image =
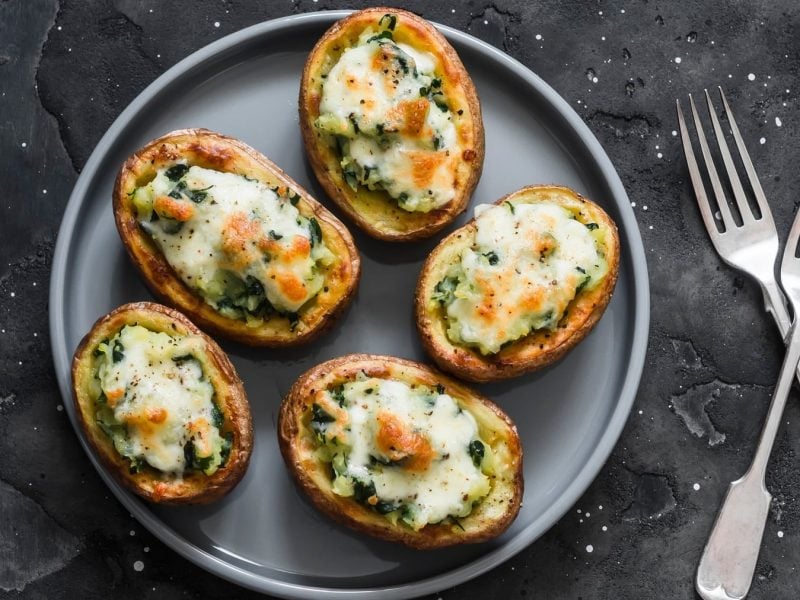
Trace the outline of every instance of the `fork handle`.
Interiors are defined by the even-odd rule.
[[[800,360],[800,328],[790,329],[789,344],[780,374],[771,401],[767,417],[752,464],[744,476],[731,484],[713,527],[699,564],[696,579],[696,589],[704,600],[728,600],[744,598],[750,587],[756,564],[772,497],[765,485],[765,476],[767,464],[777,433],[794,376]]]
[[[785,343],[789,343],[787,337],[791,327],[791,320],[787,308],[786,299],[775,278],[774,277],[760,283],[767,312],[771,313],[778,327],[781,337]],[[797,378],[800,379],[800,373]]]

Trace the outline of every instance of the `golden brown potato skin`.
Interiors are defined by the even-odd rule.
[[[113,194],[113,206],[116,225],[129,256],[151,290],[160,300],[180,310],[206,331],[253,346],[286,347],[309,342],[329,327],[344,310],[355,294],[360,275],[360,257],[349,232],[343,224],[278,167],[251,147],[233,138],[204,129],[187,129],[172,132],[150,142],[125,161],[117,176]],[[150,236],[139,225],[130,192],[154,179],[158,169],[170,167],[181,160],[187,160],[188,164],[243,175],[260,180],[270,186],[286,187],[301,195],[297,207],[301,214],[316,218],[322,230],[324,241],[336,258],[334,263],[325,269],[326,287],[299,312],[299,320],[294,332],[285,316],[271,316],[259,327],[249,327],[244,321],[223,316],[180,279]]]
[[[79,423],[90,445],[103,464],[121,484],[148,501],[164,504],[205,504],[219,499],[231,490],[243,477],[248,465],[253,445],[253,432],[249,406],[243,385],[227,356],[213,340],[203,333],[182,314],[165,306],[148,302],[124,304],[98,320],[82,340],[75,352],[72,365],[73,398]],[[94,352],[100,342],[113,336],[124,326],[135,323],[157,332],[164,332],[174,336],[200,336],[204,342],[204,353],[197,357],[216,392],[216,400],[225,420],[223,432],[232,431],[233,437],[231,452],[227,462],[210,476],[194,470],[186,471],[181,479],[168,478],[156,470],[146,465],[139,473],[130,473],[130,461],[118,453],[109,437],[100,428],[95,419],[96,405],[88,389],[96,372]]]
[[[435,286],[444,276],[448,266],[458,260],[463,250],[472,244],[476,228],[474,219],[442,240],[427,258],[418,281],[415,297],[415,312],[417,327],[424,347],[439,367],[468,381],[485,382],[511,378],[556,362],[584,338],[600,319],[611,298],[617,280],[620,248],[617,228],[611,218],[597,205],[569,188],[552,185],[526,186],[498,200],[496,204],[508,201],[533,203],[546,201],[556,203],[572,211],[582,223],[596,222],[607,230],[604,248],[608,269],[605,279],[592,290],[581,291],[568,306],[566,314],[555,331],[543,330],[535,331],[503,348],[498,353],[485,356],[475,349],[452,343],[446,335],[446,324],[442,307],[432,299]]]
[[[353,354],[327,361],[307,371],[295,382],[282,403],[278,427],[280,448],[287,467],[299,486],[320,510],[336,521],[360,532],[418,549],[427,549],[485,541],[503,533],[518,514],[523,493],[522,450],[516,427],[505,413],[489,400],[463,384],[423,364],[388,356]],[[417,532],[399,523],[395,526],[383,516],[351,499],[336,495],[331,488],[331,466],[314,458],[317,442],[310,426],[311,408],[315,392],[355,379],[361,371],[370,377],[397,380],[431,386],[441,383],[453,398],[476,418],[481,437],[495,452],[497,469],[490,494],[466,517],[458,520],[464,529],[452,524],[429,524]]]
[[[317,178],[330,198],[362,229],[375,238],[392,241],[411,241],[429,237],[453,221],[466,207],[481,174],[484,158],[484,132],[479,101],[475,87],[456,52],[443,36],[427,21],[407,11],[395,8],[377,7],[356,12],[334,24],[315,45],[306,62],[301,81],[299,102],[300,124],[307,156]],[[327,137],[316,130],[314,123],[319,115],[323,76],[334,66],[345,49],[355,44],[364,29],[373,26],[386,14],[396,15],[397,21],[393,33],[395,40],[431,53],[437,60],[436,70],[453,116],[462,150],[462,161],[453,184],[457,193],[454,199],[446,205],[429,213],[409,212],[399,208],[396,201],[383,191],[372,191],[362,186],[355,192],[344,180],[335,144],[331,145]]]

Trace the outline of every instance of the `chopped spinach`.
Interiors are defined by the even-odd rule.
[[[189,166],[184,164],[177,164],[165,170],[165,174],[168,179],[172,181],[177,181],[181,179],[189,169]]]
[[[388,22],[387,23],[386,28],[390,30],[394,30],[396,23],[397,19],[395,15],[388,13],[381,17],[378,23],[379,26],[384,27],[384,21]]]
[[[344,388],[343,384],[329,389],[328,392],[332,396],[333,400],[337,402],[339,406],[344,406],[345,401],[344,392]]]
[[[494,266],[494,265],[498,264],[499,260],[498,256],[494,251],[490,251],[490,252],[483,254],[487,259],[490,265]]]
[[[473,463],[476,467],[480,467],[484,457],[485,452],[485,448],[483,443],[479,440],[474,440],[469,443],[468,450],[470,455],[472,459]]]
[[[273,230],[269,230],[268,234],[270,239],[276,241],[281,239],[284,237],[283,235],[278,233]]]
[[[184,355],[176,356],[172,357],[172,361],[176,363],[177,365],[181,365],[188,361],[193,360],[196,358],[191,354],[186,354]]]
[[[124,347],[118,338],[114,343],[112,353],[112,359],[114,363],[120,362],[124,357]]]
[[[296,206],[298,203],[300,199],[300,195],[296,193],[293,193],[290,197],[289,195],[289,200],[292,205],[292,206]]]
[[[446,389],[443,385],[439,383],[435,387],[437,394],[442,395],[446,393]]]
[[[320,424],[333,422],[337,419],[320,406],[316,402],[312,406],[312,422],[318,423]]]
[[[350,113],[348,116],[348,120],[349,120],[353,127],[355,135],[360,133],[360,127],[359,127],[357,119],[354,113]]]
[[[591,222],[590,223],[586,223],[585,226],[591,231],[595,230],[599,228],[599,226],[597,223]]]
[[[191,201],[197,204],[202,203],[206,199],[208,194],[207,191],[213,187],[213,185],[202,189],[195,190],[191,190],[187,193]]]
[[[224,466],[227,462],[231,452],[233,441],[233,432],[229,432],[231,431],[225,433],[222,440],[222,444],[220,450],[220,466]]]
[[[163,217],[162,229],[165,233],[170,234],[175,234],[181,231],[185,223],[172,219]],[[154,214],[156,214],[154,210]]]
[[[515,209],[514,205],[510,202],[509,201],[505,201],[504,203],[509,209],[512,215],[516,214],[515,213]]]
[[[309,225],[311,244],[313,246],[321,242],[322,240],[322,233],[321,228],[317,220],[313,217],[309,219]]]
[[[221,429],[224,424],[224,416],[221,410],[218,405],[214,402],[212,402],[212,423],[217,429]]]
[[[389,30],[385,30],[371,37],[367,40],[367,44],[371,42],[376,41],[380,43],[384,40],[388,40],[393,41],[393,33]]]
[[[355,500],[361,503],[367,503],[369,498],[376,496],[376,490],[373,482],[369,481],[365,483],[362,480],[354,479],[354,496]]]
[[[245,282],[247,294],[250,296],[256,296],[260,297],[265,295],[265,291],[262,283],[256,278],[252,276],[248,275]]]

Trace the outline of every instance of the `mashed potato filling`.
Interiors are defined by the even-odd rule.
[[[436,388],[363,376],[357,380],[317,393],[312,409],[311,425],[319,441],[321,458],[332,464],[334,493],[350,497],[384,515],[395,524],[398,520],[417,531],[428,524],[466,517],[490,491],[493,460],[491,448],[481,440],[475,418],[460,407],[441,385]]]

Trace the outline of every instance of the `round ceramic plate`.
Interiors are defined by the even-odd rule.
[[[480,387],[515,420],[525,448],[525,496],[519,518],[501,538],[482,544],[422,553],[371,539],[335,525],[314,510],[293,485],[283,465],[276,439],[276,418],[281,400],[297,376],[316,363],[347,353],[366,352],[425,360],[412,319],[413,292],[422,261],[441,237],[401,246],[373,240],[351,227],[364,262],[358,297],[335,328],[310,346],[292,350],[252,349],[221,341],[245,383],[253,413],[256,441],[253,457],[244,480],[229,496],[212,506],[169,508],[147,505],[120,487],[89,452],[89,456],[114,494],[146,528],[179,553],[208,570],[241,585],[275,595],[300,598],[351,597],[379,591],[382,598],[408,597],[437,591],[479,575],[517,553],[551,527],[579,497],[599,471],[618,438],[633,403],[645,356],[649,314],[646,266],[638,228],[624,190],[606,154],[578,116],[550,87],[519,63],[494,48],[463,33],[442,27],[473,78],[483,106],[486,136],[486,163],[471,205],[488,202],[530,183],[556,183],[570,186],[601,204],[619,224],[623,252],[618,283],[612,302],[595,330],[560,363],[543,371],[505,383]],[[326,12],[284,18],[250,27],[203,48],[169,70],[138,96],[113,124],[87,162],[66,209],[54,258],[50,302],[50,327],[56,371],[64,398],[71,398],[69,363],[77,344],[98,317],[123,303],[151,298],[128,259],[112,221],[111,196],[114,177],[125,158],[149,140],[176,128],[205,127],[240,139],[264,153],[323,202],[327,201],[304,158],[297,118],[298,85],[305,57],[325,29],[347,12]],[[71,421],[76,426],[73,404],[65,402]]]

